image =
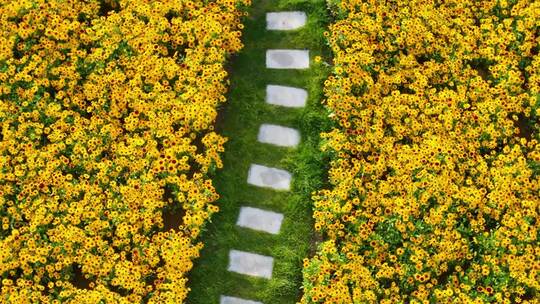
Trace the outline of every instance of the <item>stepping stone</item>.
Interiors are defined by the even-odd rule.
[[[255,164],[252,164],[249,170],[248,174],[248,178],[247,182],[252,185],[263,187],[271,188],[275,190],[290,190],[290,185],[292,177],[290,173],[284,170],[273,168]]]
[[[239,298],[227,296],[221,296],[220,299],[220,304],[264,304],[261,302],[254,301],[250,300],[247,300]]]
[[[267,28],[269,30],[292,30],[297,29],[305,25],[307,20],[307,16],[304,12],[296,11],[292,11],[288,12],[274,12],[266,14]]]
[[[309,68],[309,50],[292,50],[278,49],[276,50],[267,50],[266,55],[266,64],[267,68],[276,69],[305,69]]]
[[[271,257],[261,255],[242,251],[234,250],[229,251],[229,262],[228,271],[234,272],[251,276],[265,278],[270,279],[272,275],[273,265],[273,258]]]
[[[298,145],[300,141],[300,134],[298,130],[290,128],[277,125],[267,124],[262,124],[259,130],[258,137],[259,142],[271,144],[284,147],[294,147]]]
[[[240,214],[236,224],[239,226],[269,233],[274,234],[278,234],[283,220],[283,214],[250,207],[241,207]]]
[[[307,91],[303,89],[292,87],[277,85],[267,85],[266,92],[266,102],[270,104],[288,107],[295,108],[304,107],[307,101],[308,95]]]

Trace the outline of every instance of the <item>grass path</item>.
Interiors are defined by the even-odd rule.
[[[313,57],[320,55],[326,58],[323,35],[328,19],[324,0],[254,0],[245,23],[244,41],[245,49],[232,59],[228,103],[222,111],[218,128],[220,132],[229,138],[224,155],[224,169],[219,172],[214,180],[217,190],[221,195],[219,202],[220,212],[214,216],[202,237],[205,246],[190,275],[189,284],[191,291],[187,300],[188,304],[205,304],[218,303],[220,295],[224,294],[268,303],[295,303],[301,295],[302,261],[312,250],[314,237],[310,199],[310,193],[323,185],[327,163],[319,151],[319,133],[329,128],[327,116],[320,103],[322,92],[322,83],[327,75],[327,68],[313,63]],[[227,271],[228,255],[230,249],[237,249],[274,257],[273,277],[269,280],[249,277]],[[235,225],[241,206],[251,206],[283,213],[285,217],[278,236],[239,227]],[[249,166],[254,163],[285,169],[294,174],[291,192],[279,192],[248,185],[246,181]],[[265,66],[265,50],[278,48],[291,49],[309,49],[312,61],[311,68],[306,70],[268,70]],[[265,104],[266,84],[286,85],[305,89],[310,93],[306,108],[294,109]],[[257,137],[259,126],[265,122],[295,128],[301,131],[302,141],[296,149],[285,148],[259,143]],[[268,12],[298,10],[308,13],[308,24],[301,29],[287,32],[266,30],[265,14]]]

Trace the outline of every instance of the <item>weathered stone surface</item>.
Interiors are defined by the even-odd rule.
[[[308,96],[308,92],[303,89],[292,87],[277,85],[267,85],[266,92],[266,102],[270,104],[288,107],[297,108],[304,107],[306,104]]]
[[[267,68],[276,69],[308,69],[310,64],[309,59],[309,50],[292,50],[278,49],[276,50],[267,50],[266,55],[266,64]]]
[[[248,178],[247,182],[252,185],[263,187],[271,188],[275,190],[290,190],[290,184],[292,179],[292,175],[288,172],[284,170],[264,166],[255,164],[252,164],[249,170],[248,174]]]
[[[220,304],[264,304],[261,302],[254,301],[250,300],[247,300],[239,298],[227,296],[221,296],[220,299]]]
[[[237,225],[242,227],[249,228],[254,230],[261,231],[273,234],[278,234],[284,217],[283,214],[250,207],[242,207],[237,221]]]
[[[262,124],[259,130],[258,137],[259,142],[271,144],[284,147],[294,147],[298,145],[300,141],[300,132],[295,129],[281,126],[277,125],[267,124]]]
[[[229,262],[228,271],[234,272],[251,276],[264,278],[269,279],[272,277],[273,263],[273,258],[271,257],[261,255],[242,251],[234,250],[229,251]]]
[[[267,13],[266,17],[267,25],[267,30],[292,30],[297,29],[302,27],[306,24],[307,18],[306,13],[299,11],[290,11],[288,12],[275,12]]]

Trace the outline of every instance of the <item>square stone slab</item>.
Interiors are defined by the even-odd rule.
[[[263,187],[271,188],[275,190],[290,190],[290,186],[292,175],[288,172],[284,170],[280,169],[272,168],[256,164],[252,164],[249,170],[248,174],[248,178],[247,182],[252,185]]]
[[[278,234],[284,217],[283,214],[250,207],[242,207],[236,224],[239,226],[269,233],[274,234]]]
[[[262,124],[259,130],[258,137],[258,141],[262,143],[266,143],[284,147],[294,147],[298,145],[300,141],[300,134],[298,130],[292,128],[284,127],[278,125],[266,124]]]
[[[308,96],[308,92],[303,89],[292,87],[277,85],[267,85],[266,92],[266,102],[270,104],[288,107],[297,108],[304,107],[306,104]]]
[[[261,302],[254,301],[250,300],[247,300],[239,298],[227,296],[221,296],[220,299],[220,304],[264,304]]]
[[[261,255],[242,251],[234,250],[229,251],[229,262],[228,271],[234,272],[251,276],[265,278],[270,279],[272,275],[273,265],[273,258],[271,257]]]
[[[309,50],[293,50],[277,49],[275,50],[267,50],[266,55],[266,67],[273,69],[308,69],[310,64],[309,59]]]
[[[291,11],[287,12],[272,12],[266,14],[267,28],[269,30],[292,30],[297,29],[302,27],[306,24],[307,18],[306,13],[299,11]]]

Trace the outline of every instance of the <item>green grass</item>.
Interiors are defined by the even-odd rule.
[[[265,49],[282,48],[309,49],[311,59],[318,55],[327,57],[323,35],[328,19],[324,0],[255,0],[245,21],[244,43],[246,48],[230,61],[230,90],[227,103],[221,114],[218,131],[229,138],[224,155],[224,167],[214,179],[216,188],[221,197],[219,201],[220,212],[214,216],[203,233],[201,241],[205,244],[201,257],[196,262],[189,278],[190,293],[187,300],[189,304],[218,303],[221,294],[257,300],[266,303],[295,303],[301,295],[302,273],[302,260],[313,251],[314,236],[310,196],[311,192],[322,187],[325,181],[327,160],[319,150],[320,141],[319,132],[330,129],[330,122],[320,102],[322,98],[322,84],[328,74],[328,68],[314,62],[309,70],[269,70],[265,68]],[[267,280],[227,272],[228,254],[230,249],[244,250],[274,257],[273,279]],[[251,163],[255,163],[287,169],[294,174],[291,192],[281,192],[249,186],[246,182],[248,169]],[[240,207],[246,205],[283,213],[285,217],[279,235],[272,235],[235,226]],[[288,85],[307,89],[309,93],[308,105],[301,109],[292,109],[265,104],[266,84]],[[258,128],[263,123],[272,123],[299,129],[302,135],[302,142],[297,149],[281,148],[257,142]],[[265,12],[301,9],[308,14],[308,24],[303,29],[287,32],[266,32]]]

